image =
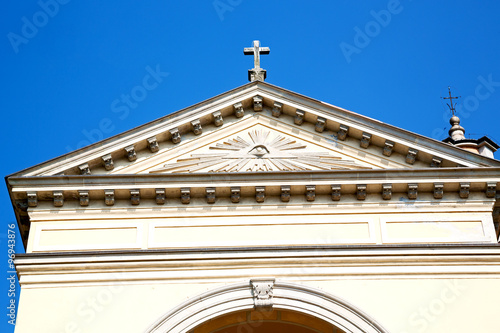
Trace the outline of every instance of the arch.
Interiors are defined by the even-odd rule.
[[[294,311],[316,317],[333,325],[349,333],[389,333],[382,326],[354,306],[337,297],[318,289],[298,284],[279,281],[276,281],[273,288],[273,309],[280,309]],[[229,285],[212,290],[191,298],[168,312],[146,330],[145,333],[184,333],[211,319],[237,311],[254,309],[254,298],[250,281]]]

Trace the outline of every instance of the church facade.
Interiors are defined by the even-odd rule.
[[[500,297],[500,261],[497,184],[500,180],[500,161],[444,142],[440,142],[264,82],[265,72],[256,72],[262,77],[228,92],[119,135],[7,177],[7,182],[27,251],[15,261],[22,290],[15,333],[40,332],[194,332],[356,332],[373,333],[452,332],[498,332],[495,304]],[[489,148],[497,149],[493,142],[486,142]]]

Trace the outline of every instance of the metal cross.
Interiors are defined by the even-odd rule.
[[[462,96],[454,97],[452,97],[451,93],[451,89],[452,88],[448,87],[449,93],[449,97],[440,97],[443,99],[448,99],[450,100],[450,104],[447,103],[447,104],[454,117],[456,109],[455,111],[456,102],[454,105],[453,100],[453,99],[457,99]]]
[[[270,48],[268,47],[260,47],[260,43],[258,40],[254,40],[256,41],[253,41],[253,47],[248,48],[244,48],[244,54],[247,55],[254,55],[254,68],[256,69],[260,68],[260,54],[269,54],[270,52]]]

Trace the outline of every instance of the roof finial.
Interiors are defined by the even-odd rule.
[[[448,104],[447,102],[447,104],[449,108],[452,113],[452,117],[450,119],[450,125],[452,125],[451,129],[449,131],[449,135],[452,140],[457,141],[461,140],[465,140],[465,129],[461,126],[460,125],[460,120],[458,116],[456,116],[456,108],[455,110],[456,103],[453,103],[453,99],[457,99],[461,96],[456,97],[452,97],[451,90],[450,86],[449,88],[448,86],[449,93],[449,97],[442,97],[442,99],[449,99],[450,103]]]
[[[253,47],[249,48],[244,48],[244,55],[254,55],[254,68],[249,70],[248,71],[248,79],[252,82],[257,80],[264,81],[266,77],[266,71],[260,67],[260,54],[269,54],[271,50],[267,47],[260,47],[260,42],[256,39],[253,43]]]

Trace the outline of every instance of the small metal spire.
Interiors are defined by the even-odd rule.
[[[456,103],[453,103],[453,99],[457,99],[462,96],[454,97],[452,97],[451,90],[450,86],[449,88],[448,86],[449,93],[449,97],[440,97],[443,99],[449,99],[450,103],[448,104],[447,102],[447,104],[449,108],[452,113],[452,117],[450,119],[450,125],[452,125],[451,129],[449,131],[449,135],[452,140],[456,141],[465,140],[465,129],[461,126],[460,125],[460,120],[458,116],[456,116],[456,108],[455,110]]]
[[[453,100],[453,99],[457,99],[461,97],[461,96],[456,97],[452,97],[451,90],[450,86],[448,86],[449,93],[449,97],[440,97],[443,99],[448,99],[450,100],[450,104],[447,103],[447,104],[449,108],[452,113],[452,116],[454,116],[456,111],[455,109],[456,103],[454,105]]]

